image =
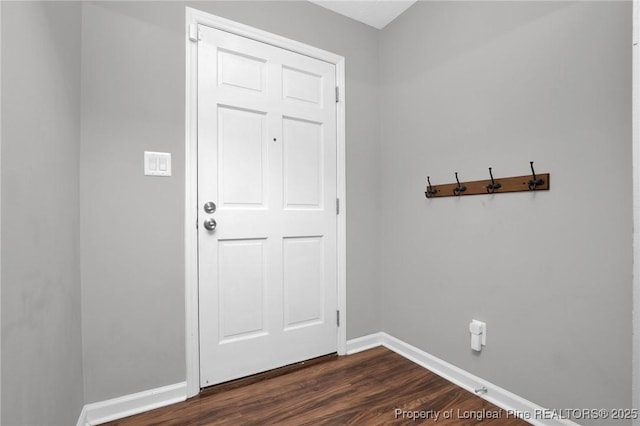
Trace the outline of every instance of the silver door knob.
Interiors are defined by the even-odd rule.
[[[203,224],[206,230],[211,231],[215,230],[217,224],[215,220],[216,219],[210,218],[208,219],[206,219]]]
[[[203,208],[206,213],[211,214],[215,212],[216,210],[216,205],[214,202],[210,201],[206,203],[205,203]]]

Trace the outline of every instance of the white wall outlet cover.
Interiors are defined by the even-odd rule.
[[[486,345],[486,323],[477,320],[473,320],[469,325],[469,330],[471,334],[471,348],[476,351],[481,351],[482,347]]]
[[[151,176],[171,176],[171,153],[144,151],[144,175]]]

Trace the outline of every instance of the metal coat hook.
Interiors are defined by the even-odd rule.
[[[529,190],[534,191],[532,190],[536,190],[536,187],[544,184],[544,180],[536,177],[535,171],[533,166],[534,162],[530,160],[530,165],[533,179],[529,180],[528,185]]]
[[[461,185],[458,178],[458,172],[455,172],[455,174],[457,185],[453,190],[453,194],[456,196],[458,196],[467,189],[466,186]]]
[[[427,179],[428,183],[428,187],[426,192],[425,193],[426,197],[428,198],[432,198],[437,192],[437,190],[433,188],[430,181],[430,177],[428,175]]]
[[[544,191],[549,191],[550,187],[550,173],[542,173],[536,174],[533,162],[530,162],[531,170],[531,174],[519,176],[500,177],[498,182],[494,178],[491,166],[489,170],[490,179],[460,182],[458,172],[455,172],[455,181],[448,183],[442,183],[435,187],[432,186],[429,177],[427,177],[428,184],[424,191],[426,198],[441,198],[443,197],[496,194],[504,194],[513,192]]]
[[[503,186],[499,183],[496,183],[492,174],[492,169],[493,168],[489,167],[489,172],[491,179],[491,184],[487,185],[486,189],[488,194],[492,194],[497,189],[499,189]]]

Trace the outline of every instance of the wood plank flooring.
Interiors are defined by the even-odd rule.
[[[528,424],[469,392],[460,388],[384,347],[379,347],[352,355],[340,357],[293,372],[238,388],[213,392],[205,392],[184,402],[109,423],[114,426],[183,425],[289,425],[293,426],[314,425],[405,425],[413,424],[507,426],[520,426]],[[415,420],[414,412],[423,417]]]

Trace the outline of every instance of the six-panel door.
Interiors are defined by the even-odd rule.
[[[201,25],[198,48],[198,141],[199,291],[201,386],[207,386],[334,352],[337,346],[336,303],[336,138],[335,65]],[[202,222],[213,217],[218,224],[214,231],[205,230]],[[218,206],[214,213],[206,213],[202,206],[211,200]]]

